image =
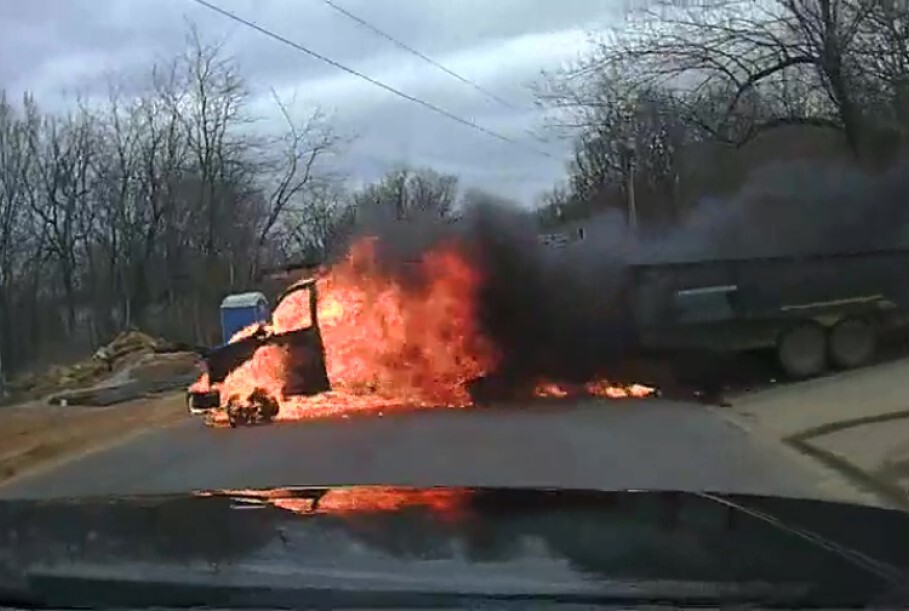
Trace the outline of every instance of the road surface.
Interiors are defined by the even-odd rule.
[[[819,463],[844,475],[839,483],[866,490],[856,502],[871,503],[877,500],[909,510],[909,399],[906,394],[906,381],[909,376],[909,357],[868,367],[856,369],[793,384],[784,385],[732,399],[733,407],[724,413],[744,428],[790,445]]]
[[[653,399],[614,402],[597,400],[526,407],[428,411],[241,429],[207,429],[197,419],[144,435],[121,446],[86,456],[45,473],[17,480],[0,489],[0,496],[25,498],[82,495],[182,492],[199,489],[346,484],[537,486],[714,490],[825,497],[810,464],[752,437],[711,410],[696,405]]]

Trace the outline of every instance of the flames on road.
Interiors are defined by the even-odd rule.
[[[252,358],[229,374],[220,386],[222,402],[230,398],[248,401],[251,396],[267,395],[276,401],[278,408],[277,420],[297,420],[363,411],[421,407],[465,407],[473,404],[468,383],[495,372],[501,358],[496,346],[483,335],[479,315],[480,292],[484,278],[479,266],[472,265],[464,245],[453,239],[439,243],[407,264],[406,274],[393,273],[382,264],[376,238],[362,238],[353,244],[346,257],[321,272],[317,279],[319,324],[325,349],[326,367],[332,390],[315,396],[283,396],[283,388],[294,365],[285,349],[276,345],[261,345]],[[576,386],[548,380],[531,381],[526,392],[539,397],[600,396],[613,398],[644,397],[654,390],[643,385],[615,385],[603,379]],[[309,326],[309,306],[306,293],[293,293],[276,307],[268,332],[278,334]],[[209,385],[203,375],[193,389],[205,389]],[[256,329],[252,328],[239,332],[231,341],[247,336]]]
[[[534,389],[534,396],[548,398],[565,398],[575,396],[589,396],[615,399],[636,398],[644,398],[654,393],[654,389],[648,386],[640,384],[620,385],[611,383],[606,380],[595,380],[582,385],[548,382],[538,382]]]

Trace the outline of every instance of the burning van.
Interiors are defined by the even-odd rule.
[[[308,320],[299,321],[299,325],[289,330],[271,320],[257,321],[234,334],[229,341],[204,355],[204,374],[188,389],[187,402],[190,411],[213,417],[222,416],[229,425],[262,423],[272,421],[278,413],[279,405],[275,396],[308,396],[323,393],[330,389],[325,360],[325,352],[318,320],[318,300],[316,279],[307,279],[291,286],[277,299],[276,308],[288,298],[299,299],[302,294],[308,307]],[[269,360],[293,363],[292,367],[281,368],[282,378],[281,388],[272,393],[260,386],[259,376],[243,367],[256,362],[252,357],[261,351],[272,351],[274,358]],[[244,392],[243,376],[250,376],[248,392]],[[224,385],[230,378],[233,384]]]
[[[279,299],[267,321],[250,325],[232,336],[229,343],[205,355],[206,373],[189,389],[190,408],[206,412],[209,423],[224,426],[368,414],[382,414],[396,410],[465,408],[504,399],[581,396],[618,398],[647,396],[654,391],[649,386],[613,384],[600,371],[583,372],[584,380],[561,380],[558,371],[547,372],[544,368],[529,372],[513,366],[514,350],[503,351],[502,335],[489,334],[488,305],[497,294],[489,289],[509,288],[506,280],[491,275],[487,264],[478,257],[474,242],[450,235],[403,257],[394,248],[383,250],[377,238],[367,236],[354,241],[344,256],[315,271],[314,278],[293,284]],[[540,319],[532,317],[518,332],[521,339],[535,331]],[[511,299],[498,312],[510,310]],[[505,322],[512,328],[510,313]]]

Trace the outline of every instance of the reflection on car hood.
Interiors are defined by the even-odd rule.
[[[438,488],[344,487],[205,491],[187,495],[0,502],[0,586],[37,588],[62,594],[65,580],[111,581],[176,584],[221,583],[232,587],[345,589],[351,591],[449,592],[512,595],[550,594],[632,597],[644,591],[713,597],[742,587],[839,604],[872,600],[903,582],[909,564],[909,548],[895,543],[909,540],[909,514],[883,509],[787,498],[672,492]]]

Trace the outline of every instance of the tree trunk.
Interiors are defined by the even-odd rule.
[[[66,313],[67,333],[71,336],[75,333],[76,327],[76,312],[74,274],[73,266],[69,262],[68,257],[65,257],[60,267],[61,275],[61,281],[64,291],[64,301]]]

